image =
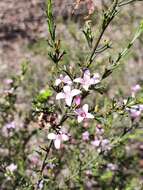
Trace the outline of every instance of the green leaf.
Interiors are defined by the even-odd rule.
[[[38,95],[37,95],[36,99],[38,100],[36,101],[42,102],[40,103],[47,101],[48,98],[52,96],[52,91],[48,89],[49,90],[45,90],[43,91]]]
[[[113,63],[106,68],[105,69],[104,74],[103,72],[102,80],[111,75],[111,74],[116,68],[120,66],[120,60],[125,57],[128,53],[130,49],[133,45],[136,40],[143,32],[143,20],[142,20],[133,38],[129,43],[125,49],[124,49],[120,52],[119,52],[117,57],[113,62]]]
[[[48,27],[51,38],[54,43],[55,40],[55,28],[57,27],[55,27],[53,15],[52,10],[52,1],[51,0],[47,0],[47,8],[46,12],[47,16]]]

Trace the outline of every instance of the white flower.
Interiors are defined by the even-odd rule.
[[[73,89],[72,91],[70,86],[64,86],[63,88],[63,92],[61,92],[56,95],[56,99],[58,100],[61,99],[65,99],[65,101],[68,106],[71,106],[74,95],[75,96],[81,93],[81,91],[77,89]]]
[[[54,145],[56,149],[60,149],[61,145],[61,142],[64,141],[68,141],[69,139],[68,135],[65,134],[61,132],[59,134],[49,133],[48,135],[48,139],[53,140],[54,141]]]
[[[74,79],[74,83],[75,82],[82,84],[82,86],[87,92],[89,88],[92,84],[93,85],[96,84],[100,82],[100,78],[99,74],[94,74],[93,78],[91,78],[90,73],[90,71],[89,70],[85,70],[83,77],[84,78],[78,78]]]
[[[86,119],[92,119],[95,117],[90,113],[88,111],[88,104],[84,104],[86,105],[83,105],[83,107],[79,109],[75,110],[75,114],[76,113],[78,117],[78,121],[79,123]]]
[[[56,78],[55,85],[57,86],[61,83],[62,83],[70,85],[72,84],[72,81],[68,75],[65,76],[61,75],[60,76],[57,80]]]

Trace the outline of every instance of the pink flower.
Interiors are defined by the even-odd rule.
[[[104,132],[104,130],[100,124],[99,123],[96,127],[96,135],[102,135]]]
[[[89,133],[90,132],[86,131],[82,134],[82,140],[87,141],[89,140]]]
[[[68,141],[69,139],[68,135],[65,134],[61,132],[59,134],[49,133],[48,135],[48,139],[53,140],[54,141],[54,145],[56,149],[60,149],[61,147],[62,140],[63,141]]]
[[[140,91],[141,90],[141,86],[138,84],[134,85],[131,89],[132,93],[132,97],[135,97],[136,93]]]
[[[140,104],[139,107],[140,111],[143,111],[143,104]]]
[[[101,142],[99,139],[96,139],[90,143],[95,147],[99,147],[99,146]]]
[[[5,125],[5,126],[8,130],[13,129],[15,129],[16,125],[15,127],[15,122],[13,122],[15,121],[11,122]]]
[[[131,118],[135,119],[140,117],[141,113],[141,111],[140,110],[136,110],[132,109],[131,108],[130,113]]]
[[[88,104],[84,104],[86,105],[83,105],[83,107],[79,109],[75,110],[75,114],[76,113],[78,117],[78,121],[79,123],[86,119],[92,119],[95,117],[90,113],[88,111]]]
[[[57,100],[61,99],[65,99],[65,101],[68,106],[71,106],[74,95],[75,96],[81,93],[81,91],[77,89],[73,89],[72,91],[70,86],[64,86],[63,88],[63,92],[58,93],[56,97]]]
[[[85,173],[87,176],[92,176],[93,174],[91,170],[86,170]]]
[[[11,164],[8,166],[6,168],[7,171],[12,173],[17,169],[17,165],[16,165],[12,163],[13,164]]]
[[[103,150],[110,150],[111,149],[110,142],[108,139],[103,139],[101,142],[102,151]]]
[[[61,75],[60,76],[57,80],[56,78],[55,85],[57,86],[61,83],[62,83],[70,85],[72,84],[72,81],[68,75],[65,76]]]
[[[74,103],[77,105],[75,106],[79,106],[81,102],[81,96],[76,96],[74,99]]]
[[[98,77],[96,73],[93,77],[94,78],[91,78],[90,73],[89,69],[88,71],[87,69],[84,73],[83,78],[78,78],[74,79],[74,83],[75,82],[82,84],[82,86],[87,92],[90,86],[98,83],[99,82],[100,82],[99,78],[99,74]]]
[[[33,166],[34,165],[38,165],[40,161],[40,159],[38,155],[31,155],[30,154],[29,159]]]
[[[41,190],[42,190],[44,185],[44,181],[42,179],[38,185],[38,189]]]
[[[143,110],[143,104],[139,104],[141,105],[134,105],[129,108],[126,108],[126,109],[129,113],[132,119],[138,119],[140,116]]]
[[[4,83],[9,85],[9,84],[13,83],[13,80],[11,79],[6,79],[5,78]]]

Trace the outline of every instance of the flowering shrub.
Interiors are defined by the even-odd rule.
[[[143,134],[141,129],[143,108],[143,95],[142,84],[133,85],[127,97],[121,94],[111,98],[108,93],[108,79],[121,64],[123,59],[127,54],[137,38],[139,38],[143,31],[143,22],[137,28],[132,40],[127,45],[120,53],[116,52],[118,57],[110,55],[103,68],[97,67],[96,58],[109,50],[109,55],[112,47],[111,43],[107,41],[101,41],[106,30],[113,20],[120,12],[123,7],[135,1],[136,0],[126,0],[124,1],[114,0],[112,4],[103,14],[102,21],[98,37],[92,30],[91,24],[92,20],[86,23],[83,34],[87,42],[88,51],[81,55],[83,58],[80,63],[68,64],[64,64],[64,60],[67,52],[63,49],[62,42],[58,37],[52,11],[52,1],[48,0],[46,6],[47,6],[46,13],[49,34],[48,39],[48,55],[52,63],[49,75],[50,81],[48,85],[44,89],[40,91],[36,89],[32,100],[30,104],[31,109],[23,113],[20,109],[20,104],[18,104],[18,93],[21,88],[25,89],[25,81],[28,75],[29,63],[27,62],[22,65],[21,73],[5,81],[7,89],[3,89],[0,101],[1,144],[0,153],[2,156],[0,159],[0,177],[1,189],[21,189],[25,190],[40,189],[105,189],[142,189],[143,182],[141,178],[142,170],[137,172],[138,167],[135,167],[137,161],[135,156],[132,157],[128,144],[133,142],[137,135],[139,137]],[[95,12],[93,1],[87,1],[89,13],[88,18]],[[77,9],[81,1],[77,1],[75,9]],[[16,114],[22,122],[17,121]]]

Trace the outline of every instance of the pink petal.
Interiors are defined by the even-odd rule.
[[[82,113],[82,110],[80,109],[76,109],[75,112],[78,116],[79,115]]]
[[[84,73],[84,78],[83,76],[84,81],[88,82],[89,80],[90,82],[90,71],[88,70],[87,69]]]
[[[56,100],[63,99],[65,98],[65,94],[61,92],[56,95]]]
[[[134,92],[139,92],[137,91],[141,90],[141,86],[138,84],[134,86],[130,89]]]
[[[79,114],[78,119],[78,123],[81,123],[84,119],[84,117],[81,117]]]
[[[56,79],[55,84],[57,86],[62,82],[61,79]]]
[[[85,113],[88,113],[88,106],[89,108],[88,104],[84,104],[82,108]]]
[[[87,113],[86,116],[86,118],[93,119],[94,117],[91,113]]]
[[[82,134],[82,139],[85,140],[89,140],[89,133],[90,132],[86,131]]]
[[[64,86],[63,90],[64,90],[65,93],[70,93],[71,91],[71,87],[69,86]]]
[[[60,139],[56,139],[55,138],[54,143],[56,149],[60,149],[61,144],[61,140]]]
[[[72,102],[72,97],[70,96],[68,97],[66,97],[65,100],[67,105],[70,106],[71,106]]]
[[[81,93],[81,91],[77,89],[73,89],[71,92],[72,97],[73,97]]]
[[[96,147],[98,147],[100,144],[100,140],[95,140],[91,142],[92,145]]]
[[[81,101],[81,97],[80,96],[76,96],[74,100],[75,103],[78,107],[80,105]]]
[[[99,73],[95,73],[93,76],[94,79],[100,79],[100,77]]]
[[[130,112],[132,118],[137,118],[141,115],[141,111],[131,110],[131,114]]]
[[[74,82],[81,83],[82,83],[83,79],[82,81],[82,78],[78,78],[74,79]]]
[[[140,104],[139,107],[140,111],[143,111],[143,104]]]
[[[49,133],[48,135],[48,139],[52,140],[56,139],[56,134],[52,133]]]
[[[61,135],[63,141],[68,141],[69,139],[68,135],[64,134]]]
[[[69,76],[68,75],[64,77],[64,83],[66,83],[70,85],[72,84],[72,82]]]

